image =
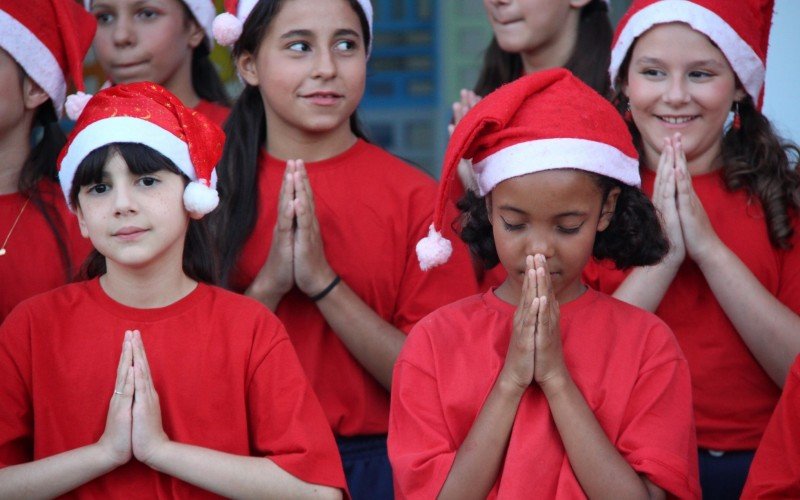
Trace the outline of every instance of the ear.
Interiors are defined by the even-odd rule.
[[[194,220],[201,220],[204,216],[205,214],[198,212],[197,212],[192,211],[188,212],[190,218]]]
[[[736,90],[734,96],[734,101],[742,101],[747,95],[746,91],[740,85]]]
[[[78,205],[75,209],[75,213],[78,219],[79,226],[81,233],[83,237],[88,239],[89,235],[88,230],[85,219],[80,206]]]
[[[597,232],[601,232],[608,228],[615,212],[617,201],[621,192],[620,187],[615,187],[611,189],[601,208],[601,212],[597,227]]]
[[[248,52],[244,52],[236,59],[236,67],[239,74],[246,83],[252,86],[256,86],[259,84],[259,80],[256,65],[256,59],[255,55]]]
[[[23,102],[26,109],[33,110],[37,108],[49,100],[50,96],[34,81],[26,75],[23,80],[22,91],[23,89]]]
[[[199,46],[203,41],[206,35],[205,31],[204,31],[196,21],[192,20],[192,21],[188,23],[189,40],[189,46],[193,49]]]

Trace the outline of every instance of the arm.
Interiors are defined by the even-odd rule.
[[[115,391],[111,398],[104,432],[99,441],[93,444],[27,463],[10,466],[0,470],[0,498],[39,498],[60,496],[128,462],[131,457],[131,411],[134,389],[134,378],[132,364],[131,333],[126,331],[115,384]]]
[[[328,323],[350,352],[374,378],[389,391],[393,367],[405,339],[405,334],[376,314],[343,280],[327,295],[316,303]],[[295,212],[297,216],[294,270],[297,287],[311,297],[323,290],[332,282],[336,275],[326,259],[313,199],[313,195],[304,166],[299,160],[294,174],[295,188]]]
[[[133,407],[132,447],[134,456],[143,463],[154,469],[222,496],[240,498],[266,497],[279,498],[341,498],[341,492],[335,488],[307,483],[286,472],[268,458],[240,456],[195,446],[170,441],[163,429],[159,399],[153,384],[149,366],[140,334],[136,330],[132,340],[133,347],[135,399]]]
[[[706,212],[693,189],[690,175],[684,163],[679,166],[677,173],[677,187],[678,207],[688,253],[698,265],[714,295],[750,351],[776,384],[782,386],[795,357],[800,351],[800,316],[782,303],[763,286],[742,261],[721,241],[711,225]]]
[[[534,363],[534,335],[539,307],[539,301],[533,267],[533,259],[529,256],[527,260],[528,268],[524,280],[520,303],[514,318],[513,332],[504,366],[500,374],[469,432],[457,452],[451,469],[438,497],[444,499],[486,498],[495,483],[504,459],[519,404],[525,391],[533,381]]]
[[[670,251],[657,265],[634,268],[613,294],[614,297],[652,312],[656,310],[676,275],[685,257],[685,246],[676,204],[675,151],[670,140],[666,138],[657,170],[652,199],[653,203],[661,217],[664,228],[670,242]]]
[[[535,344],[535,367],[534,378],[546,397],[555,423],[563,443],[572,468],[582,488],[589,498],[664,498],[664,492],[646,479],[638,475],[609,440],[583,396],[575,384],[564,362],[559,324],[559,312],[545,258],[537,254],[536,259],[536,273],[537,287],[540,291]]]

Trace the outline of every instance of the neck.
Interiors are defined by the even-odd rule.
[[[332,131],[320,133],[311,133],[299,132],[295,129],[288,133],[280,127],[275,126],[271,127],[269,123],[274,123],[278,120],[271,120],[267,117],[267,150],[273,157],[281,159],[301,159],[307,162],[321,161],[338,155],[346,151],[355,144],[357,138],[350,129],[349,120],[339,127]]]
[[[103,289],[113,300],[126,306],[143,309],[148,309],[168,306],[185,297],[196,288],[197,282],[188,277],[183,271],[180,264],[176,265],[172,262],[166,262],[141,268],[133,269],[119,265],[106,258],[107,268],[107,273],[100,278],[100,282]]]
[[[577,43],[580,9],[572,9],[569,14],[565,25],[558,36],[551,40],[545,46],[540,46],[533,50],[520,53],[523,65],[523,70],[525,74],[531,74],[538,71],[558,67],[563,67],[569,60]]]
[[[15,193],[18,191],[18,184],[22,169],[30,154],[31,149],[30,144],[30,127],[19,126],[5,134],[0,139],[0,195]]]
[[[192,84],[191,65],[192,61],[191,54],[185,64],[182,64],[168,81],[163,82],[163,86],[172,93],[188,108],[195,108],[200,102],[200,98]]]

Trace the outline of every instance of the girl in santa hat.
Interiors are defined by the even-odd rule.
[[[93,46],[97,60],[112,84],[148,81],[160,84],[179,97],[184,104],[201,112],[221,126],[229,113],[229,99],[223,83],[209,55],[214,43],[211,28],[216,12],[214,0],[83,0],[86,7],[97,18],[98,27]]]
[[[95,21],[71,0],[32,0],[26,3],[15,0],[0,0],[0,89],[0,188],[0,319],[0,324],[17,303],[31,296],[67,283],[73,278],[90,247],[80,235],[74,220],[69,214],[56,182],[56,159],[65,139],[56,122],[63,113],[67,86],[71,80],[82,90],[81,62],[90,47]]]
[[[217,247],[222,253],[224,279],[233,289],[257,298],[273,309],[284,324],[338,439],[352,496],[383,499],[391,495],[391,473],[385,449],[392,367],[409,328],[429,311],[476,290],[465,247],[456,247],[454,263],[427,274],[417,268],[413,248],[427,228],[436,187],[434,180],[365,140],[354,114],[364,92],[367,60],[371,47],[372,6],[368,0],[263,1],[228,3],[231,14],[223,14],[214,25],[219,42],[232,44],[237,67],[246,86],[226,125],[228,138],[219,171],[223,201],[216,225]]]
[[[483,63],[474,91],[462,89],[459,101],[453,104],[453,122],[450,131],[482,97],[502,86],[526,74],[554,67],[565,67],[602,95],[610,93],[608,67],[613,30],[608,16],[609,0],[484,0],[484,5],[493,30],[493,37],[485,52]],[[475,191],[474,178],[470,164],[463,159],[458,170],[460,183],[450,196],[457,202],[470,190]],[[482,290],[501,284],[506,277],[501,265],[486,270],[479,262],[474,262]]]
[[[501,286],[443,307],[419,322],[412,331],[395,366],[388,447],[400,496],[414,498],[622,498],[699,497],[689,369],[668,327],[656,316],[584,286],[580,275],[590,256],[607,257],[622,267],[656,264],[667,251],[668,245],[651,202],[640,191],[637,155],[624,123],[611,104],[566,70],[558,68],[523,77],[487,96],[457,125],[447,151],[431,236],[418,243],[417,253],[424,269],[445,262],[442,237],[435,230],[444,224],[443,210],[459,159],[472,159],[480,196],[465,209],[461,236],[476,256],[490,265],[501,263],[508,276]]]
[[[156,84],[144,82],[107,88],[89,101],[59,159],[61,188],[96,250],[88,270],[90,280],[42,294],[19,305],[0,329],[0,497],[53,497],[68,493],[77,497],[199,498],[216,495],[231,497],[341,497],[346,485],[335,443],[320,406],[308,384],[280,321],[258,302],[207,284],[214,275],[213,260],[200,219],[217,205],[214,168],[221,154],[224,133],[200,113],[185,108],[175,96]]]
[[[760,110],[773,2],[769,0],[635,0],[621,21],[615,36],[610,73],[616,87],[620,111],[627,116],[642,160],[643,188],[660,211],[671,243],[670,253],[660,264],[624,273],[603,262],[588,267],[586,277],[592,285],[657,314],[672,327],[691,367],[703,491],[712,498],[738,498],[752,457],[780,394],[780,388],[800,347],[800,228],[797,211],[800,206],[800,175],[795,168],[797,149],[781,142]]]

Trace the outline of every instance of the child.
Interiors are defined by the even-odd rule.
[[[184,104],[202,113],[221,126],[229,114],[229,99],[225,88],[209,56],[213,43],[212,24],[217,10],[212,0],[84,0],[85,5],[98,20],[98,29],[93,45],[96,57],[112,84],[148,81],[160,84],[179,97]]]
[[[0,497],[51,497],[67,493],[79,497],[199,498],[213,494],[231,497],[340,497],[345,483],[333,438],[280,322],[259,303],[203,283],[214,273],[200,218],[217,206],[214,167],[220,157],[224,136],[218,127],[158,85],[143,82],[113,87],[97,94],[83,112],[59,160],[61,185],[79,219],[82,232],[91,239],[97,251],[89,268],[90,281],[69,285],[28,300],[14,310],[0,330],[0,468]]]
[[[800,432],[800,380],[800,355],[791,368],[780,399],[765,431],[752,463],[741,497],[746,500],[760,498],[786,499],[800,497]]]
[[[494,35],[485,52],[483,65],[474,91],[462,90],[460,101],[453,104],[454,123],[449,132],[482,97],[502,86],[526,74],[553,67],[565,67],[603,96],[611,90],[607,70],[610,57],[610,45],[613,32],[608,15],[608,2],[604,0],[509,0],[483,0]],[[486,270],[478,261],[473,264],[482,290],[501,284],[506,277],[501,265]],[[452,198],[456,203],[470,190],[475,192],[474,177],[468,161],[462,159],[458,171],[460,183],[452,192]]]
[[[0,193],[0,324],[17,303],[31,296],[70,282],[90,247],[81,236],[77,225],[69,213],[56,181],[56,159],[65,139],[57,124],[57,118],[63,113],[67,83],[71,80],[82,89],[81,65],[93,37],[95,21],[72,0],[32,0],[26,3],[15,0],[0,0],[0,89]]]
[[[457,127],[446,155],[434,225],[441,228],[441,210],[458,161],[462,156],[473,160],[481,198],[465,214],[462,237],[482,260],[501,263],[509,275],[501,286],[442,308],[420,321],[411,333],[395,368],[390,422],[389,451],[399,496],[414,498],[580,498],[637,498],[667,494],[686,498],[699,497],[688,367],[668,328],[653,315],[586,288],[581,282],[581,272],[590,255],[605,255],[623,266],[657,262],[668,248],[651,203],[635,188],[639,181],[636,154],[623,123],[610,104],[566,70],[558,68],[523,77],[484,98]],[[426,240],[417,248],[422,266],[432,266],[444,261],[433,253],[440,244]]]
[[[586,275],[589,285],[656,313],[673,329],[691,368],[703,491],[712,498],[738,498],[752,457],[780,395],[780,388],[794,358],[800,350],[800,255],[797,210],[800,205],[800,178],[789,155],[794,148],[784,148],[760,110],[772,2],[763,0],[641,1],[635,1],[619,25],[612,53],[611,73],[618,91],[619,109],[628,116],[641,157],[644,190],[660,211],[672,245],[670,253],[660,264],[623,273],[604,261],[588,267]],[[725,125],[731,110],[735,112],[730,126]]]
[[[246,85],[225,127],[229,138],[218,170],[224,199],[215,228],[226,281],[233,289],[257,298],[274,310],[284,323],[338,440],[353,497],[384,498],[392,494],[391,472],[385,450],[392,366],[409,330],[417,320],[435,308],[476,290],[465,248],[455,247],[454,263],[427,274],[418,270],[413,245],[427,231],[436,187],[432,179],[363,139],[354,114],[364,91],[367,56],[370,48],[372,7],[368,0],[259,1],[250,12],[241,1],[237,18],[227,14],[216,26],[221,34],[237,33],[236,27],[245,19],[243,32],[233,48],[238,70]]]

